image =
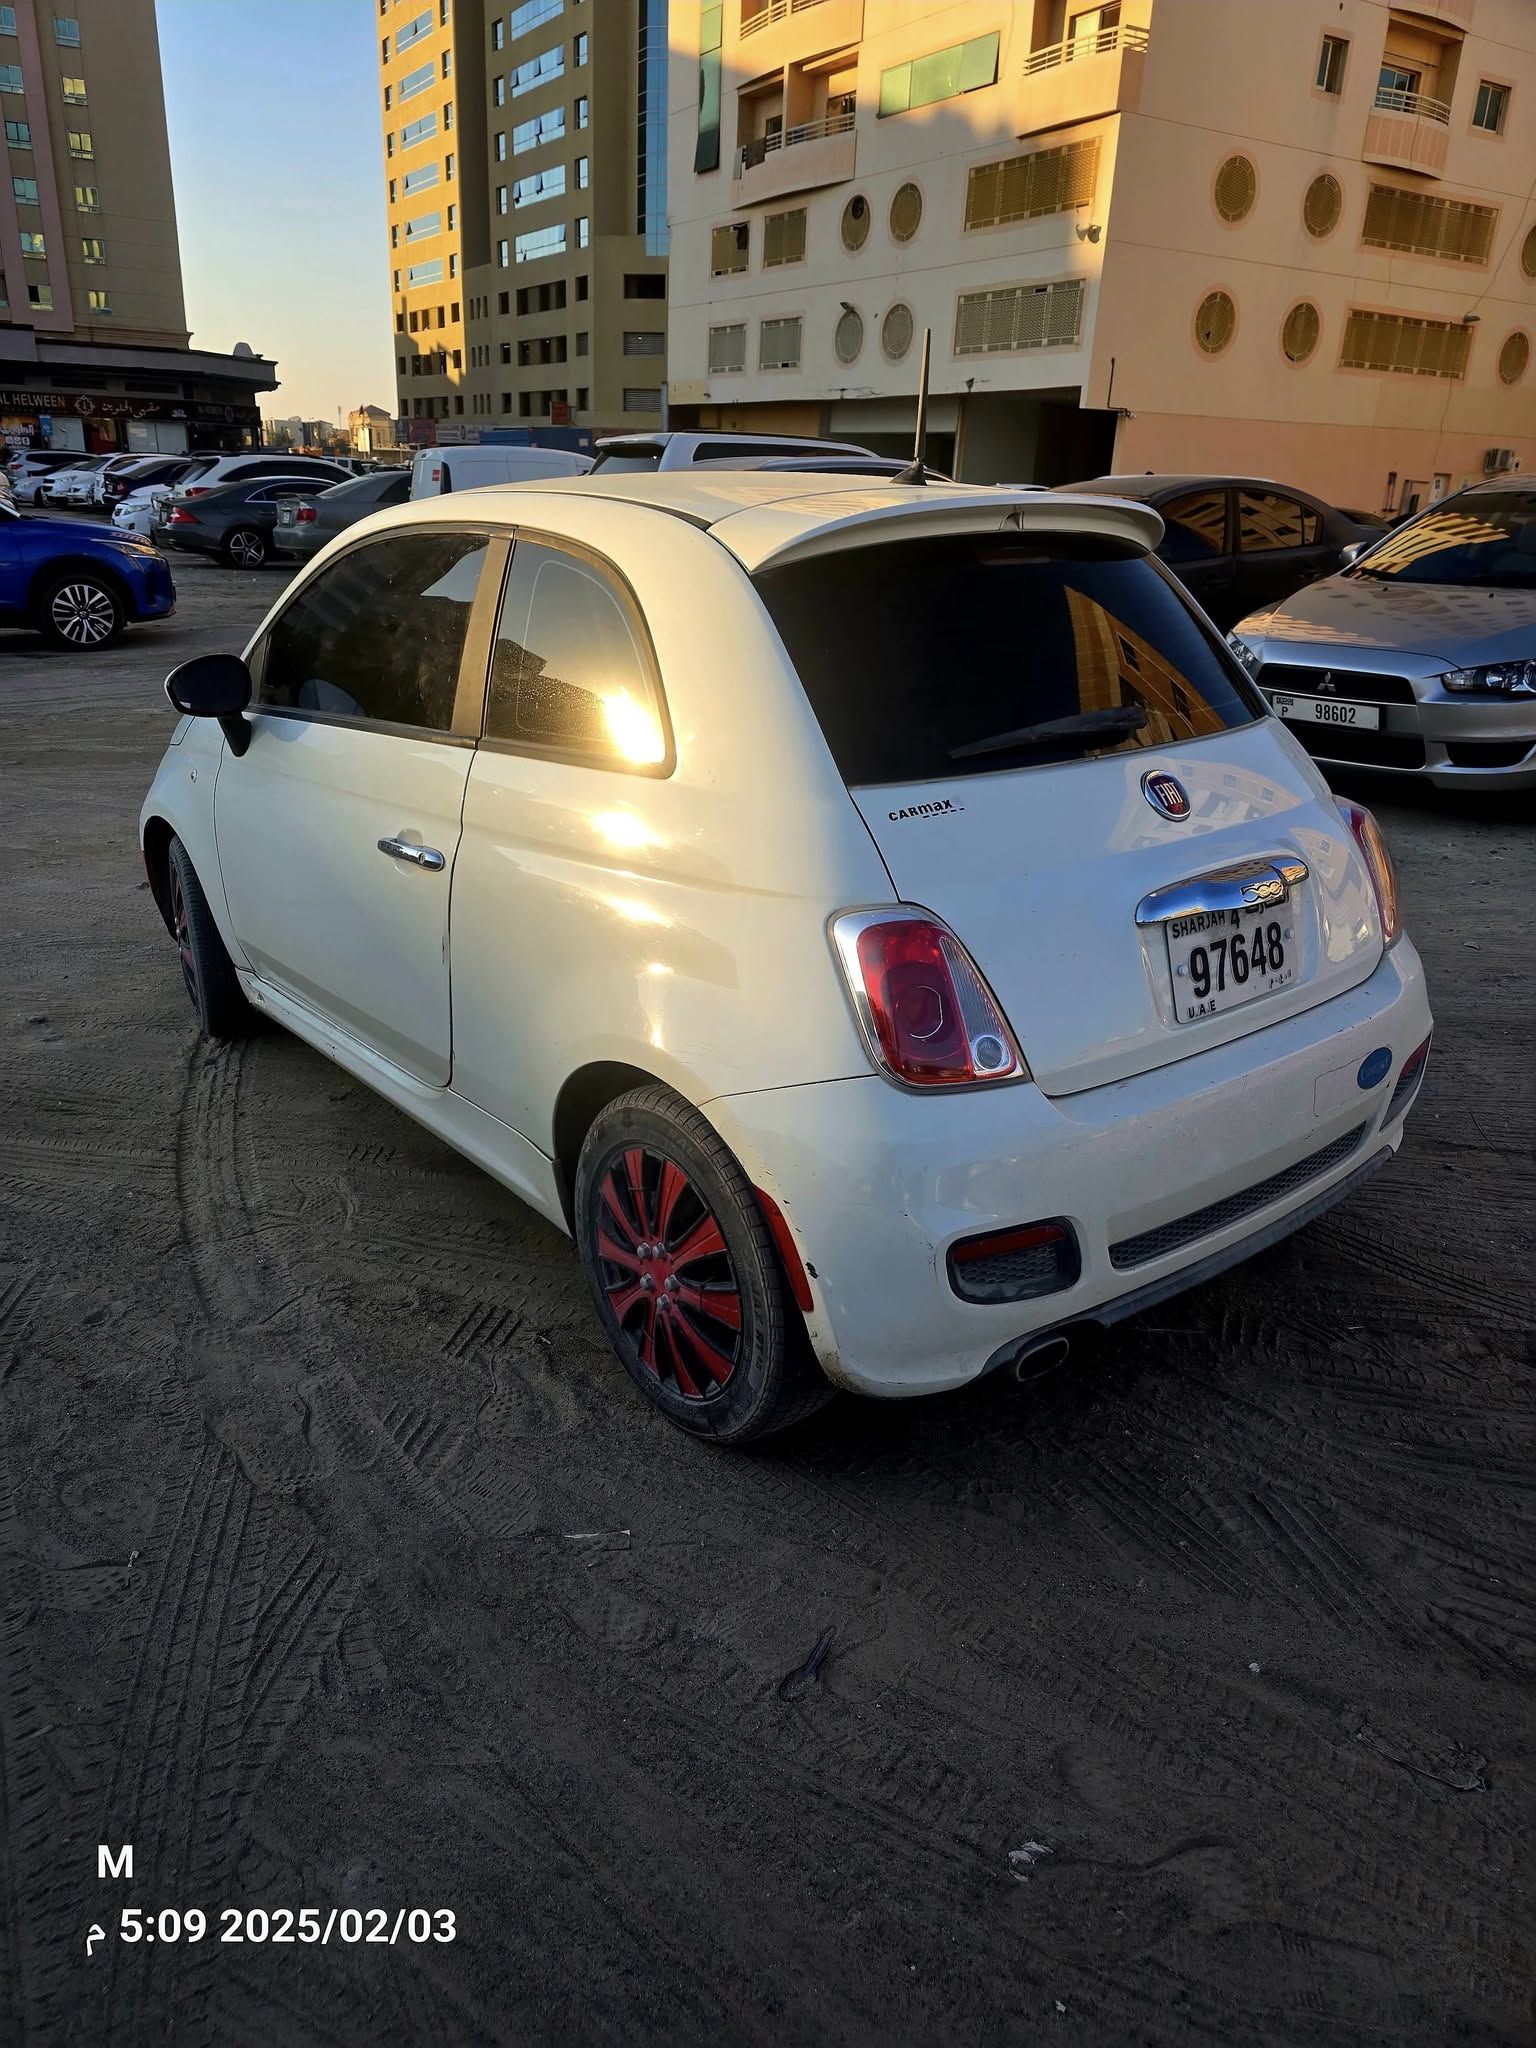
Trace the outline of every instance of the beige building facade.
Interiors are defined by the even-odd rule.
[[[393,323],[401,433],[416,442],[454,441],[504,429],[639,429],[660,424],[665,386],[667,14],[666,0],[532,0],[511,7],[470,0],[379,0],[380,69]]]
[[[8,442],[101,450],[253,445],[260,428],[255,396],[277,383],[271,365],[251,353],[227,357],[189,349],[154,0],[18,0],[0,6],[0,94],[8,169],[0,196],[0,426]]]
[[[1396,509],[1536,458],[1536,3],[1526,0],[1126,0],[1090,6],[1064,0],[675,0],[671,99],[671,403],[677,423],[835,433],[891,450],[910,446],[922,329],[932,331],[930,455],[967,479],[1061,482],[1116,470],[1249,472],[1290,479],[1352,507]]]

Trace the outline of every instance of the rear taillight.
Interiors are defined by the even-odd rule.
[[[1381,830],[1372,813],[1363,806],[1344,798],[1335,799],[1357,843],[1371,879],[1378,904],[1385,945],[1390,946],[1401,933],[1400,893],[1394,863]]]
[[[1027,1068],[999,1005],[959,940],[940,921],[919,912],[848,912],[832,921],[832,938],[870,1054],[879,1068],[904,1086],[949,1087],[1029,1078]]]
[[[194,496],[206,494],[208,487],[193,485],[189,485],[183,490],[182,495],[189,498]]]
[[[167,523],[188,525],[198,523],[194,514],[179,508],[170,511]]]
[[[313,505],[302,504],[296,508],[295,517],[297,523],[313,523],[317,517],[317,510]]]

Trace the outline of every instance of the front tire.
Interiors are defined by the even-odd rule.
[[[88,569],[55,577],[41,591],[36,602],[35,617],[39,632],[55,646],[71,652],[94,651],[109,646],[121,637],[127,622],[126,604],[116,587]]]
[[[787,1291],[773,1240],[742,1167],[703,1116],[667,1088],[652,1085],[621,1096],[602,1112],[587,1135],[577,1169],[574,1207],[578,1248],[597,1312],[613,1348],[646,1397],[683,1431],[721,1443],[741,1444],[797,1423],[831,1398]]]
[[[224,544],[225,559],[234,568],[253,570],[266,564],[268,550],[264,535],[252,529],[236,529],[227,538]]]
[[[203,1035],[220,1041],[241,1036],[251,1029],[252,1014],[185,845],[173,836],[168,850],[167,877],[170,920],[186,988]]]

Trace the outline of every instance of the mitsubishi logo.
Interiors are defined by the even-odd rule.
[[[1334,682],[1332,671],[1324,671],[1318,686],[1319,693],[1336,695],[1336,686]]]

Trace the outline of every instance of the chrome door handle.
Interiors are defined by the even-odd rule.
[[[378,849],[390,857],[429,871],[441,871],[445,866],[445,856],[436,849],[403,841],[397,838],[387,837],[377,840]]]

